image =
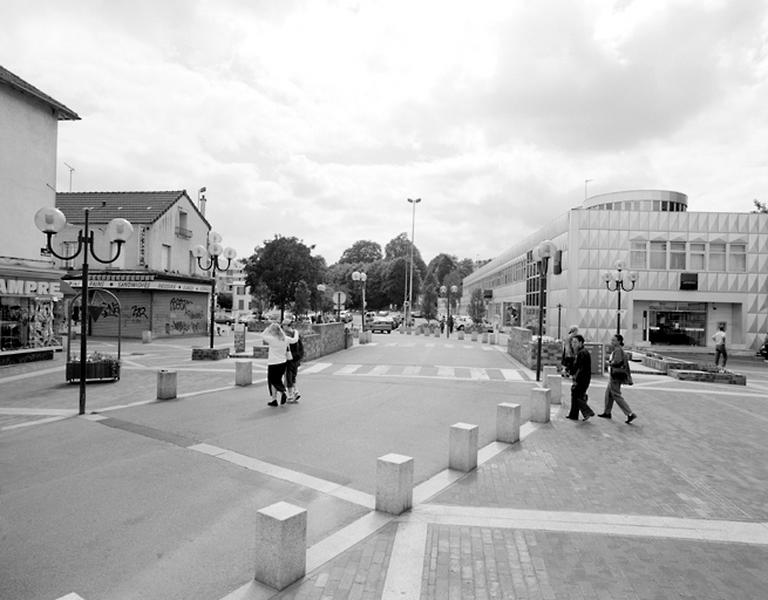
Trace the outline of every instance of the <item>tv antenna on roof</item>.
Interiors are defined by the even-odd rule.
[[[73,191],[72,190],[72,175],[75,170],[76,169],[67,163],[65,161],[64,163],[69,170],[69,192]]]

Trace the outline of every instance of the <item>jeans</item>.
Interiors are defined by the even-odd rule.
[[[722,367],[725,368],[728,356],[725,345],[717,345],[715,349],[715,365],[718,366],[720,357],[722,356]]]

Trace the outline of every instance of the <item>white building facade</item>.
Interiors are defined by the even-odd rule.
[[[750,213],[689,212],[687,195],[663,190],[634,190],[595,195],[511,248],[463,280],[464,304],[475,288],[482,288],[487,299],[488,317],[504,326],[523,325],[538,331],[540,272],[533,250],[544,240],[551,239],[557,251],[550,260],[544,283],[544,335],[562,337],[570,325],[577,325],[589,341],[607,342],[616,331],[619,292],[607,289],[604,273],[615,272],[617,261],[624,262],[623,275],[638,274],[634,289],[626,277],[627,291],[621,291],[620,330],[628,346],[670,345],[713,346],[711,337],[720,326],[725,327],[731,349],[758,349],[768,331],[768,214]]]

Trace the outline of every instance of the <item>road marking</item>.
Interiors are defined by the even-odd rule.
[[[446,366],[438,366],[438,371],[437,375],[440,377],[451,377],[451,378],[455,377],[455,368]]]
[[[64,371],[63,366],[58,367],[53,367],[46,369],[42,369],[22,374],[5,377],[0,378],[0,382],[11,382],[25,379],[34,378],[43,375],[60,372]]]
[[[63,409],[29,408],[0,408],[0,415],[40,416],[71,416],[77,412],[73,410]]]
[[[333,365],[330,363],[318,362],[320,363],[315,363],[306,367],[301,369],[301,373],[304,374],[318,373]]]
[[[516,370],[512,369],[498,369],[501,373],[505,380],[522,381],[524,379],[521,373]]]
[[[68,416],[54,416],[46,418],[40,419],[32,421],[28,421],[12,425],[4,426],[0,430],[1,431],[6,431],[30,426],[50,423],[62,420],[70,417]],[[73,413],[74,416],[74,410]]]
[[[56,600],[84,600],[82,597],[77,594],[73,592],[59,598]]]
[[[335,375],[349,375],[354,373],[363,366],[360,364],[349,364],[344,366],[340,369],[333,374]]]
[[[430,504],[425,504],[411,509],[414,518],[436,524],[498,528],[507,528],[567,532],[593,533],[651,538],[667,538],[758,545],[768,545],[768,522],[727,521],[619,514],[547,511]]]
[[[215,457],[250,470],[304,486],[349,502],[357,504],[371,509],[375,508],[375,496],[345,486],[296,471],[268,463],[252,457],[207,444],[202,443],[188,446],[188,449]]]
[[[470,374],[470,378],[473,380],[490,380],[489,376],[485,369],[480,368],[476,368],[472,367],[474,368],[469,368]]]
[[[406,366],[403,370],[402,375],[405,376],[417,376],[420,371],[422,367],[418,366]]]
[[[389,371],[390,367],[389,365],[377,365],[370,370],[367,374],[374,376],[383,376]]]

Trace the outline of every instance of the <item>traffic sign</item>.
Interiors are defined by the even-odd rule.
[[[338,291],[339,292],[334,292],[333,297],[334,304],[338,305],[342,305],[344,304],[346,299],[346,295],[344,292]]]

